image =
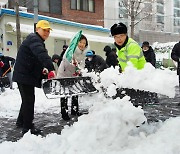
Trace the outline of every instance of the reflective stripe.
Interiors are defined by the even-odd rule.
[[[127,50],[130,44],[133,43],[138,44],[135,42],[130,42],[126,47],[125,52],[126,50],[125,54],[127,59],[129,60],[130,58],[134,58],[139,59],[144,56],[143,51],[142,53],[142,48],[140,54],[139,56],[135,55],[129,55],[128,57],[127,52]]]
[[[130,55],[126,57],[128,58],[126,59],[134,58],[139,59],[139,56],[135,55]]]
[[[130,56],[126,55],[124,56],[126,56],[126,60],[121,58],[118,58],[119,61],[124,62],[128,62],[130,60],[128,59],[134,58],[138,59],[142,57],[143,57],[143,52],[141,50],[140,56],[134,55],[128,55]]]
[[[143,57],[144,55],[142,51],[143,50],[141,50],[139,58]]]
[[[123,62],[127,63],[128,62],[127,58],[126,60],[119,58],[118,57],[119,62]]]

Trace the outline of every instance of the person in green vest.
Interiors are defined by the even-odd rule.
[[[116,47],[116,52],[118,57],[118,61],[121,68],[121,72],[122,70],[123,72],[128,65],[128,62],[131,62],[135,68],[139,69],[138,70],[143,68],[146,62],[146,61],[141,48],[136,41],[135,41],[131,38],[128,37],[127,33],[127,29],[126,25],[122,23],[118,23],[113,25],[110,30],[111,30],[111,34],[114,38],[115,42],[114,43]]]

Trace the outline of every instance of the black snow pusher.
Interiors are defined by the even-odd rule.
[[[54,98],[69,97],[79,95],[91,94],[96,93],[99,91],[95,88],[91,79],[91,77],[67,77],[67,78],[49,79],[44,79],[42,82],[42,87],[45,94],[47,98]]]
[[[119,88],[115,90],[117,91],[117,92],[115,96],[113,96],[114,99],[118,97],[121,98],[123,98],[124,96],[128,96],[130,97],[130,101],[134,104],[133,105],[137,107],[138,106],[142,106],[142,107],[148,104],[155,104],[159,103],[158,94],[154,92],[146,91],[137,89],[129,88]]]
[[[98,92],[98,91],[93,84],[91,77],[65,77],[67,78],[49,79],[44,79],[42,82],[42,87],[45,94],[47,98],[54,98],[69,97],[78,95],[93,94]],[[134,106],[143,106],[147,104],[152,104],[157,103],[159,102],[157,93],[142,90],[130,88],[117,88],[116,91],[117,91],[116,95],[112,97],[113,99],[118,98],[116,97],[122,98],[127,95],[128,96],[130,97],[130,101],[132,102]],[[102,88],[103,91],[106,97],[106,89]]]

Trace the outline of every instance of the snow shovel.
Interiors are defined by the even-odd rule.
[[[55,98],[68,97],[80,95],[84,95],[97,93],[98,91],[94,86],[90,77],[70,77],[68,78],[49,79],[43,79],[42,83],[42,87],[45,94],[47,98]]]

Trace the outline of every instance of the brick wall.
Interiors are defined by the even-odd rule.
[[[70,0],[62,0],[62,13],[61,15],[46,13],[40,12],[38,13],[44,15],[54,17],[71,21],[87,24],[97,25],[105,27],[104,26],[104,0],[95,0],[95,12],[90,12],[75,10],[71,10],[70,7]]]
[[[62,0],[62,19],[64,19],[68,20],[82,23],[95,25],[104,26],[104,0],[95,0],[95,12],[93,13],[94,12],[90,12],[75,10],[71,10],[70,7],[70,0]]]

